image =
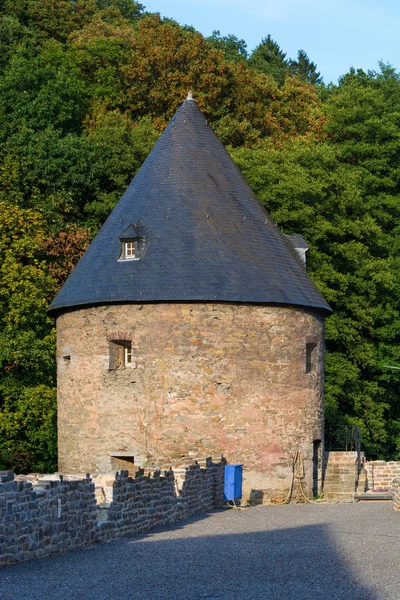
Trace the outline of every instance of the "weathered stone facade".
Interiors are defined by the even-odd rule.
[[[361,493],[367,490],[367,486],[365,466],[366,465],[364,452],[359,454],[355,451],[331,451],[324,452],[323,461],[323,474],[322,491],[326,499],[350,499],[354,498],[355,493]]]
[[[400,478],[398,478],[393,480],[392,485],[393,510],[400,511]]]
[[[373,493],[392,493],[394,505],[399,502],[400,461],[367,461],[364,452],[348,451],[324,451],[322,481],[322,491],[326,499],[349,499],[366,492],[373,497]]]
[[[98,475],[94,477],[77,475],[15,476],[12,471],[0,472],[0,567],[30,559],[79,548],[95,543],[129,534],[141,533],[160,526],[164,526],[223,505],[223,497],[225,460],[215,462],[210,458],[202,463],[193,462],[189,465],[150,473],[138,468],[133,472],[124,471]]]
[[[135,462],[224,453],[229,463],[244,463],[244,494],[246,498],[255,490],[266,500],[284,498],[290,485],[293,453],[298,450],[302,455],[305,469],[304,489],[311,496],[322,473],[316,457],[323,434],[323,392],[324,354],[323,317],[316,311],[288,306],[272,306],[225,304],[166,303],[162,304],[136,304],[90,307],[64,312],[57,320],[58,359],[59,467],[61,471],[100,471],[123,467],[135,458]],[[112,356],[114,341],[132,341],[132,364],[116,368]]]
[[[379,461],[370,461],[366,462],[365,467],[367,475],[368,485],[368,490],[379,492],[391,491],[393,480],[400,478],[400,461],[387,461],[389,462]]]

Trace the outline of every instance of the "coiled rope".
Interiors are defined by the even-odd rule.
[[[304,492],[302,480],[304,479],[305,474],[303,460],[301,453],[298,451],[296,451],[293,456],[292,469],[292,475],[289,490],[287,495],[285,499],[281,502],[277,502],[276,504],[286,504],[290,502],[292,495],[294,487],[294,483],[297,479],[299,486],[302,496],[306,502],[310,503],[314,503],[314,501],[308,498]]]

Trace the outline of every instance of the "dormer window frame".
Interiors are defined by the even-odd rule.
[[[138,242],[139,238],[134,238],[128,239],[121,240],[121,252],[120,256],[118,260],[121,261],[135,261],[140,260],[138,253]]]
[[[146,237],[143,224],[139,223],[132,223],[122,232],[119,238],[121,246],[118,261],[124,262],[137,261],[143,259],[146,251]]]

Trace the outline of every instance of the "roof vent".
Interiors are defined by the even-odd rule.
[[[303,266],[305,269],[307,265],[306,262],[306,254],[309,248],[303,237],[298,234],[294,234],[288,235],[289,234],[284,234],[290,243]]]

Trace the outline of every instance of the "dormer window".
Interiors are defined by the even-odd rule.
[[[138,252],[139,248],[140,241],[137,239],[125,240],[124,238],[121,242],[121,250],[120,255],[118,260],[122,261],[129,260],[138,260],[140,257]]]
[[[136,258],[136,242],[134,241],[128,241],[130,242],[125,242],[123,243],[124,247],[123,250],[124,258],[127,260]]]
[[[130,225],[123,231],[119,237],[121,244],[121,248],[120,255],[118,259],[120,261],[140,260],[144,257],[146,244],[145,243],[146,239],[143,225],[139,223],[135,223]]]

